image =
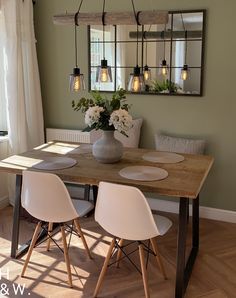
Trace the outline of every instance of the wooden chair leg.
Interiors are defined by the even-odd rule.
[[[101,271],[98,279],[96,287],[94,293],[93,297],[97,297],[99,291],[101,287],[104,277],[106,273],[110,258],[111,258],[112,252],[114,248],[115,244],[115,239],[113,239],[111,243],[105,260]]]
[[[116,262],[116,267],[119,268],[120,260],[122,254],[122,250],[120,249],[118,249],[116,261],[117,263]],[[124,241],[124,239],[120,239],[119,243],[119,247],[120,245],[122,248]]]
[[[150,238],[152,246],[154,253],[155,253],[157,262],[161,272],[165,280],[166,278],[167,280],[167,277],[164,267],[163,263],[161,259],[161,256],[160,256],[157,244],[157,240],[156,238],[152,238],[151,240]]]
[[[73,287],[72,280],[71,270],[69,257],[67,244],[65,231],[64,226],[61,226],[61,230],[63,245],[64,256],[67,269],[68,278],[68,282],[70,287]]]
[[[148,284],[147,273],[145,262],[144,252],[142,244],[139,244],[139,253],[141,266],[143,282],[144,286],[145,293],[145,297],[148,298],[150,297]]]
[[[48,225],[48,233],[51,237],[51,233],[53,229],[53,223],[49,222]],[[51,241],[50,236],[47,241],[47,246],[46,250],[49,251],[50,249],[50,243]]]
[[[92,257],[90,253],[90,251],[87,244],[86,240],[80,226],[79,221],[80,220],[76,219],[74,221],[76,229],[77,229],[77,231],[79,234],[81,238],[86,251],[89,258],[92,259]]]
[[[33,249],[35,246],[38,236],[39,233],[41,228],[41,222],[38,222],[38,223],[35,229],[33,236],[26,259],[21,273],[21,277],[23,277],[27,268],[30,258],[32,254]]]

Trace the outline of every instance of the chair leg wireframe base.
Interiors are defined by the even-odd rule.
[[[156,238],[151,238],[150,240],[152,245],[153,251],[152,251],[144,244],[140,241],[138,241],[138,247],[141,267],[141,271],[138,269],[136,265],[132,262],[128,256],[130,255],[128,254],[127,254],[123,251],[123,247],[124,239],[120,239],[119,244],[116,240],[116,238],[113,238],[111,243],[106,257],[101,271],[97,282],[93,297],[97,297],[98,294],[103,282],[108,266],[110,266],[115,263],[116,263],[116,267],[119,268],[120,260],[127,256],[129,260],[141,274],[142,276],[145,294],[145,298],[149,298],[150,296],[148,284],[148,280],[147,269],[145,260],[144,251],[148,251],[149,254],[150,252],[154,255],[160,270],[165,280],[167,277],[158,249],[156,241]],[[113,252],[114,248],[118,248],[117,257],[116,256],[116,261],[109,265],[109,262],[113,254]],[[125,255],[125,256],[121,258],[122,253],[126,254]]]
[[[61,232],[63,245],[63,249],[64,257],[67,269],[68,279],[68,283],[70,287],[73,287],[72,281],[72,277],[70,263],[69,257],[67,244],[65,230],[64,224],[62,224],[61,227]],[[21,274],[21,278],[25,276],[25,272],[29,263],[34,247],[35,247],[38,236],[42,227],[42,223],[40,222],[39,221],[35,229],[32,239],[27,255]],[[47,245],[47,249],[51,248],[50,247],[50,243],[48,240]],[[49,234],[49,241],[51,235]],[[51,225],[49,228],[52,227],[52,222]]]

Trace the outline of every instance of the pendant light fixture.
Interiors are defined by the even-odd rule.
[[[143,71],[144,79],[145,83],[146,83],[151,80],[151,71],[149,67],[148,68],[147,59],[147,54],[148,50],[147,43],[148,45],[146,36],[144,33],[145,43],[146,48],[145,46],[146,51],[145,56],[145,63],[146,61],[144,68],[144,73]],[[150,24],[148,31],[149,32],[151,28],[151,26]],[[146,31],[145,32],[146,34]]]
[[[166,24],[163,32],[163,58],[163,59],[160,66],[160,70],[159,74],[164,76],[165,78],[168,74],[168,67],[167,62],[165,58],[166,46],[165,40]]]
[[[139,31],[139,27],[138,13],[136,14],[133,0],[131,0],[133,8],[134,16],[136,20],[137,26],[137,33],[136,52],[136,65],[134,68],[133,73],[130,74],[130,77],[128,87],[128,91],[135,92],[140,92],[145,91],[145,86],[144,77],[138,64],[138,50],[139,44],[138,46]]]
[[[112,82],[112,75],[111,68],[108,64],[107,60],[105,58],[105,0],[103,0],[103,10],[102,15],[103,33],[103,60],[102,58],[100,67],[97,68],[96,81],[96,82],[103,83],[108,83]]]
[[[84,76],[84,75],[80,73],[80,69],[78,66],[78,58],[77,39],[77,31],[78,21],[77,21],[81,6],[82,6],[83,0],[81,0],[78,11],[77,12],[75,15],[74,19],[75,23],[74,28],[74,33],[75,51],[75,57],[76,65],[74,69],[73,68],[73,72],[70,76],[70,91],[74,91],[77,92],[85,89]]]
[[[184,64],[181,70],[181,80],[185,81],[186,80],[188,79],[190,75],[190,71],[188,66],[187,63],[187,30],[185,28],[183,17],[181,12],[181,16],[183,28],[185,32],[185,51]]]

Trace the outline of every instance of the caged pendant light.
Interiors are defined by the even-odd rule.
[[[164,39],[163,44],[164,42],[163,49],[163,58],[164,58],[161,63],[160,67],[160,71],[159,74],[164,76],[165,78],[168,74],[168,67],[167,62],[165,58],[166,46],[165,40],[166,24],[163,32],[163,41]]]
[[[128,87],[128,91],[135,92],[140,92],[145,91],[145,87],[144,76],[141,72],[141,70],[138,64],[138,49],[139,45],[138,44],[139,28],[138,26],[140,25],[138,21],[138,14],[136,14],[133,0],[131,0],[133,8],[133,10],[137,25],[137,33],[136,52],[136,65],[134,68],[133,73],[130,74],[129,82]]]
[[[108,83],[112,82],[112,75],[111,68],[108,64],[107,60],[105,58],[105,0],[103,0],[103,10],[102,15],[103,33],[103,60],[102,58],[100,67],[97,68],[96,78],[96,82],[104,83]]]
[[[77,12],[75,15],[74,19],[75,23],[74,28],[74,34],[75,52],[75,59],[76,65],[74,69],[72,74],[70,74],[70,78],[69,83],[70,87],[70,91],[74,91],[77,92],[85,89],[84,76],[84,75],[80,73],[80,69],[78,66],[78,58],[77,39],[77,25],[78,27],[77,18],[80,11],[81,5],[82,7],[83,0],[81,0],[78,11]]]
[[[185,51],[184,64],[181,70],[181,80],[185,81],[185,80],[189,79],[190,73],[189,66],[188,68],[187,61],[187,30],[185,28],[183,17],[181,12],[181,17],[183,28],[185,32]]]

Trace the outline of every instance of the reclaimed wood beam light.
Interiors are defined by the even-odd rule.
[[[151,24],[168,24],[168,11],[140,11],[137,15],[138,22],[140,25]],[[106,25],[136,25],[137,21],[135,17],[133,12],[106,12],[104,21]],[[102,18],[102,13],[78,13],[77,19],[78,25],[103,25]],[[71,25],[75,23],[75,13],[67,13],[65,14],[61,14],[53,16],[53,20],[54,24],[59,25]]]

